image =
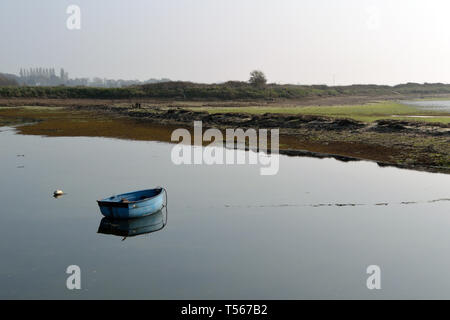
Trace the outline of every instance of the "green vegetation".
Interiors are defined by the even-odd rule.
[[[250,75],[249,83],[254,86],[259,87],[263,87],[266,85],[267,81],[267,79],[265,75],[262,71],[256,70],[255,70],[251,72]]]
[[[447,123],[450,123],[450,113],[446,113],[434,111],[425,111],[414,107],[393,102],[384,102],[362,105],[326,106],[292,107],[284,107],[280,106],[274,107],[255,106],[249,107],[210,107],[190,108],[193,110],[202,111],[206,111],[210,113],[238,113],[261,114],[269,113],[314,115],[335,117],[352,118],[360,121],[371,122],[376,120],[383,119],[412,120]]]
[[[119,99],[136,97],[140,96],[138,91],[130,88],[103,88],[81,87],[66,87],[60,86],[58,87],[0,87],[0,97],[11,98],[58,98],[62,99],[67,98],[85,98],[108,99]]]
[[[363,85],[341,86],[332,87],[321,85],[304,86],[300,85],[285,85],[269,84],[265,86],[255,86],[246,82],[231,81],[221,84],[200,84],[188,82],[166,82],[119,88],[71,87],[60,86],[56,87],[10,87],[0,86],[0,97],[41,98],[68,98],[111,99],[154,98],[191,100],[242,100],[263,99],[267,100],[278,99],[300,99],[310,97],[329,97],[362,95],[375,97],[385,95],[419,95],[450,94],[450,85],[444,84],[416,84],[412,83],[393,86]]]

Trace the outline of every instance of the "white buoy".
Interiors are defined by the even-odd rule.
[[[60,196],[64,195],[64,192],[61,190],[56,190],[55,192],[54,190],[54,194],[55,198],[56,196]]]

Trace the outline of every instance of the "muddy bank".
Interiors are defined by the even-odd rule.
[[[258,128],[302,129],[320,130],[329,131],[361,131],[365,130],[386,133],[412,134],[414,133],[419,134],[450,137],[450,125],[438,123],[421,123],[412,121],[390,120],[379,120],[374,122],[374,124],[368,124],[351,119],[341,118],[332,118],[323,116],[303,115],[275,114],[251,115],[243,113],[217,113],[211,114],[207,112],[201,112],[188,110],[181,108],[175,108],[164,110],[157,108],[146,109],[149,111],[139,110],[133,110],[116,108],[115,110],[107,108],[106,110],[124,114],[131,117],[152,120],[160,122],[190,124],[194,121],[201,121],[207,126]]]
[[[204,127],[229,128],[280,128],[280,153],[290,155],[324,157],[333,157],[342,161],[365,160],[373,160],[382,165],[394,165],[398,167],[429,171],[450,172],[450,125],[437,123],[422,123],[411,121],[389,120],[380,120],[370,124],[350,119],[344,119],[304,115],[274,114],[253,115],[242,113],[211,113],[194,111],[181,108],[164,108],[154,107],[137,109],[102,107],[93,107],[89,110],[100,112],[112,113],[146,122],[191,127],[194,121],[202,121]],[[82,107],[75,107],[74,110],[86,110]]]
[[[252,115],[243,113],[213,114],[177,108],[148,107],[139,109],[122,106],[89,105],[66,108],[0,108],[0,122],[19,120],[19,122],[37,122],[32,125],[23,126],[18,129],[20,133],[53,136],[99,136],[141,140],[170,141],[171,132],[178,127],[191,128],[194,121],[202,120],[204,128],[215,127],[220,129],[231,128],[280,128],[280,153],[292,156],[309,156],[323,158],[332,157],[342,161],[371,160],[383,166],[392,166],[437,172],[450,173],[450,126],[445,124],[423,123],[394,120],[380,120],[369,124],[349,119],[340,119],[317,116],[274,114]]]

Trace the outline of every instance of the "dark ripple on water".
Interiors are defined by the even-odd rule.
[[[366,203],[329,203],[307,204],[285,204],[263,205],[232,205],[226,204],[225,207],[228,208],[271,208],[294,207],[345,207],[368,206],[377,206],[400,205],[410,205],[415,204],[434,203],[441,202],[450,201],[450,198],[440,198],[442,199],[437,199],[425,201],[412,201],[394,202],[388,203],[390,202],[382,202],[370,204]]]

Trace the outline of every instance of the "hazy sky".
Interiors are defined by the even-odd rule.
[[[450,82],[450,0],[199,0],[39,0],[0,0],[0,72],[18,73],[20,67],[64,67],[71,77],[88,77],[97,76],[109,78],[140,79],[167,77],[176,80],[190,80],[198,82],[218,82],[226,80],[247,80],[251,69],[263,69],[271,82],[314,84],[333,84],[333,77],[337,84],[365,83],[392,84],[407,82]],[[71,3],[81,7],[81,30],[70,30],[66,28],[67,8]]]

